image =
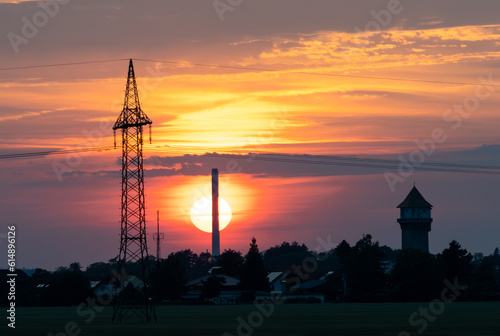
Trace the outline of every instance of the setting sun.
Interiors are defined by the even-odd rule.
[[[191,221],[196,227],[202,231],[210,233],[212,232],[212,197],[203,197],[196,201],[193,205],[190,212]],[[219,227],[221,231],[228,225],[231,220],[232,214],[231,208],[227,202],[223,199],[219,197]]]

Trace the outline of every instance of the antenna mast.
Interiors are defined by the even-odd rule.
[[[158,232],[154,233],[153,239],[156,241],[157,247],[157,265],[159,265],[161,256],[161,241],[164,240],[164,233],[160,233],[159,224],[159,210],[157,210],[157,231]]]

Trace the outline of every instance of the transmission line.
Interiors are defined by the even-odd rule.
[[[9,159],[20,159],[34,157],[53,155],[66,154],[86,152],[100,152],[113,150],[113,147],[88,147],[90,148],[74,149],[59,150],[45,151],[36,152],[20,153],[16,153],[0,155],[0,160]]]
[[[122,61],[125,61],[129,59],[111,59],[109,60],[104,60],[84,61],[80,62],[62,63],[49,64],[35,65],[26,66],[14,67],[0,68],[0,71],[21,70],[30,69],[42,68],[59,67],[65,66],[86,65],[91,64],[106,63]]]
[[[465,85],[472,86],[478,85],[478,83],[466,82],[441,81],[433,80],[425,80],[405,78],[390,77],[370,76],[357,75],[339,74],[301,71],[289,70],[291,72],[304,75],[325,76],[332,77],[355,78],[360,79],[383,80],[394,81],[413,82],[417,82],[435,84]],[[281,72],[286,70],[267,69],[263,68],[245,67],[232,66],[212,64],[196,63],[175,61],[143,59],[135,59],[138,61],[160,63],[170,64],[187,65],[204,67],[229,69],[265,72]],[[488,86],[500,87],[500,84],[492,84]]]
[[[465,82],[445,81],[416,79],[396,77],[370,76],[344,74],[326,73],[309,71],[301,71],[287,70],[297,74],[315,76],[320,76],[363,79],[408,82],[412,82],[432,84],[461,85],[474,86],[479,83]],[[288,71],[286,70],[282,70],[261,68],[223,65],[217,64],[197,63],[169,60],[157,60],[138,58],[133,60],[144,62],[183,65],[187,65],[203,67],[249,71],[262,72],[277,72]],[[0,68],[0,71],[22,70],[42,68],[69,66],[87,65],[92,64],[126,61],[130,60],[126,58],[121,58],[119,59],[112,59],[87,61],[64,63],[44,64],[24,66]],[[493,83],[488,86],[496,87],[500,87],[500,84],[493,84]]]
[[[254,160],[259,161],[278,162],[282,163],[315,165],[349,167],[355,167],[371,169],[380,169],[393,170],[398,169],[402,162],[397,160],[350,157],[344,156],[327,156],[302,154],[298,155],[288,154],[262,153],[255,155],[251,153],[244,155],[227,154],[217,153],[207,153],[200,155],[193,155],[193,156],[217,158],[222,159],[234,159],[252,161]],[[471,174],[494,175],[500,175],[500,166],[471,164],[434,162],[410,163],[411,168],[417,171],[430,172],[464,173]],[[81,149],[72,149],[10,154],[0,155],[0,160],[11,159],[21,159],[54,155],[90,152],[102,152],[113,151],[114,147],[93,147]],[[182,146],[175,146],[173,148],[182,148]]]
[[[331,161],[324,161],[313,159],[299,159],[295,157],[268,157],[256,156],[252,158],[252,160],[263,161],[268,161],[298,164],[308,164],[334,166],[355,167],[367,168],[386,169],[393,170],[398,168],[401,163],[400,161],[392,160],[383,160],[371,159],[373,164],[362,162],[366,159],[356,158],[341,158],[342,162],[335,162],[340,159],[333,157]],[[410,164],[414,170],[432,172],[465,173],[491,175],[500,175],[500,166],[486,166],[458,164],[436,163],[417,163],[413,164]],[[240,159],[249,160],[249,155],[241,156],[226,154],[207,153],[203,155],[205,156],[217,158],[236,159]],[[442,167],[432,167],[432,165],[438,165]],[[351,161],[353,162],[344,162],[345,160]]]

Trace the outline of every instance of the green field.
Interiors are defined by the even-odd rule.
[[[114,324],[110,323],[112,310],[109,306],[100,312],[95,312],[94,318],[89,314],[78,314],[75,307],[65,308],[19,308],[17,312],[16,329],[7,330],[5,317],[0,330],[0,335],[48,335],[51,331],[55,336],[74,335],[78,333],[61,333],[67,325],[81,329],[79,336],[115,336],[194,335],[198,336],[209,335],[223,335],[227,332],[232,335],[237,335],[238,317],[248,322],[249,316],[254,318],[252,330],[242,329],[239,335],[284,335],[288,336],[301,335],[391,335],[396,336],[405,331],[402,335],[469,335],[473,336],[490,335],[500,335],[500,303],[463,303],[457,302],[444,305],[444,311],[436,316],[429,315],[436,320],[428,323],[426,330],[419,334],[417,329],[422,327],[425,319],[421,316],[414,319],[418,326],[410,326],[409,317],[421,307],[429,308],[429,304],[420,303],[352,304],[287,304],[274,306],[274,312],[260,321],[261,315],[254,305],[220,306],[165,306],[157,307],[158,323],[134,323]],[[433,312],[443,309],[436,304]],[[261,326],[255,326],[261,321]]]

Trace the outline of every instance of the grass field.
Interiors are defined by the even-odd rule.
[[[157,307],[158,322],[146,324],[137,322],[133,323],[111,324],[112,309],[108,307],[92,316],[88,313],[78,315],[76,307],[64,308],[21,308],[17,309],[16,329],[6,328],[6,318],[2,323],[0,335],[35,335],[78,336],[141,336],[172,335],[176,336],[231,335],[284,335],[288,336],[303,335],[371,335],[397,336],[422,335],[469,335],[473,336],[492,335],[500,336],[500,303],[456,303],[446,304],[441,314],[442,306],[434,305],[433,311],[440,314],[429,312],[431,321],[421,315],[414,318],[414,327],[409,324],[409,317],[421,307],[429,308],[429,304],[419,303],[353,304],[315,304],[307,305],[295,304],[274,306],[274,312],[267,317],[262,317],[254,305],[220,306],[165,306]],[[250,324],[237,330],[241,320],[247,321],[253,318]],[[418,329],[424,327],[424,320],[429,324],[423,333],[418,333]],[[65,326],[69,326],[69,332],[64,332]]]

